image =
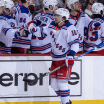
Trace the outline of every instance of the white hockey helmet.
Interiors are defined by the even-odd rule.
[[[43,0],[43,2],[44,8],[48,8],[49,10],[49,5],[52,5],[52,7],[55,7],[55,5],[58,5],[58,1],[56,0]]]
[[[0,0],[0,7],[3,6],[5,6],[5,1],[4,0]]]
[[[101,10],[104,11],[104,5],[101,3],[94,3],[92,6],[92,13],[95,14],[101,14]]]
[[[67,0],[67,6],[70,10],[71,9],[71,5],[74,5],[74,3],[80,0]]]
[[[67,21],[69,17],[69,11],[67,9],[63,8],[58,8],[55,12],[55,14],[57,14],[61,16],[61,17],[65,16]]]
[[[5,8],[8,8],[11,12],[11,8],[14,7],[14,2],[11,0],[5,0]]]

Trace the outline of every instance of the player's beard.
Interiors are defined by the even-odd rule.
[[[55,24],[58,24],[59,22],[56,18],[55,20]]]
[[[75,10],[75,12],[79,13],[81,11],[79,10]]]
[[[55,21],[55,24],[58,24],[60,22]]]

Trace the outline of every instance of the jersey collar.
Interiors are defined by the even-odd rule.
[[[70,18],[76,21],[78,19],[80,15],[80,13],[78,13],[77,16],[72,16],[70,13]]]

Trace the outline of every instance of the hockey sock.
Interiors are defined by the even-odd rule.
[[[59,96],[61,100],[61,93],[59,89],[57,79],[55,78],[51,78],[51,86],[54,90],[58,96],[58,98]],[[59,103],[62,104],[62,102]]]
[[[63,79],[59,79],[58,81],[58,85],[61,93],[61,98],[62,104],[67,104],[65,103],[69,102],[70,91],[68,87],[68,81]]]

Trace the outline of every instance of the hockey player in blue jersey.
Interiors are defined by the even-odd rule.
[[[69,18],[69,22],[73,24],[74,26],[76,22],[77,22],[76,28],[78,29],[80,41],[80,45],[79,52],[81,52],[82,54],[83,50],[83,46],[84,32],[84,27],[87,27],[91,20],[92,20],[87,14],[83,13],[82,16],[81,14],[80,9],[80,4],[79,0],[67,0],[67,6],[70,12]],[[79,20],[80,14],[81,16],[81,18]],[[77,21],[78,20],[78,23]]]
[[[57,8],[58,8],[58,4],[57,0],[43,0],[44,8],[44,12],[38,14],[34,17],[34,21],[38,21],[37,20],[41,21],[41,26],[39,27],[43,27],[49,25],[53,20],[54,22],[54,13]],[[43,54],[48,53],[49,54],[51,50],[51,42],[49,36],[43,37],[45,38],[41,38],[34,36],[32,36],[31,44],[32,52],[33,53],[39,53]]]
[[[45,27],[42,28],[42,31],[40,27],[36,27],[32,24],[31,23],[29,27],[28,25],[29,32],[30,31],[32,30],[33,34],[38,37],[43,37],[44,35],[45,34],[50,36],[52,48],[51,50],[52,58],[53,59],[51,67],[51,71],[60,66],[66,63],[66,66],[63,67],[56,71],[51,74],[50,73],[51,82],[51,86],[59,97],[61,98],[61,100],[60,104],[72,104],[72,103],[69,99],[70,94],[70,90],[68,84],[68,80],[70,80],[71,73],[72,67],[74,63],[74,55],[78,52],[79,48],[79,40],[78,35],[79,37],[78,31],[75,26],[70,23],[68,19],[69,17],[69,12],[68,10],[63,8],[60,8],[55,11],[55,21],[51,22],[49,26]]]
[[[99,55],[104,55],[104,21],[103,15],[104,11],[103,13],[104,9],[104,5],[101,3],[95,3],[92,5],[92,9],[93,17],[94,17],[93,21],[92,21],[89,23],[87,33],[85,33],[85,40],[84,38],[85,46],[85,50],[88,51],[93,48],[103,43],[103,45],[100,47],[94,50],[92,53],[101,54]]]

